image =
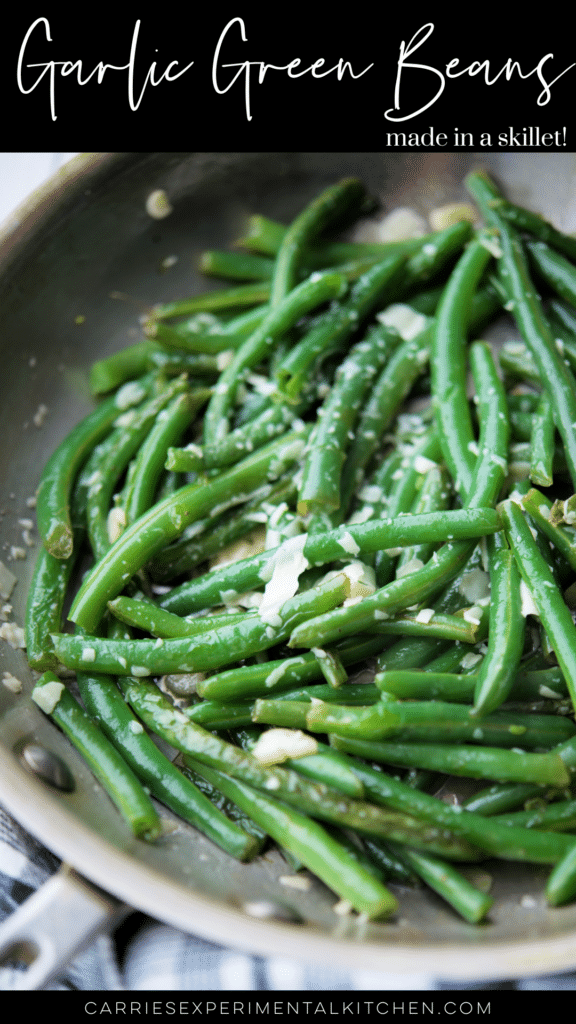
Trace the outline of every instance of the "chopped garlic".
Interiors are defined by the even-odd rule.
[[[420,455],[417,455],[414,460],[414,468],[417,474],[426,474],[431,470],[437,468],[438,464],[424,456]]]
[[[10,598],[12,592],[17,581],[17,577],[0,561],[0,597],[6,600]]]
[[[385,325],[396,330],[404,340],[408,341],[414,338],[424,330],[429,322],[428,318],[414,310],[411,306],[401,303],[390,304],[384,311],[377,314],[376,319]]]
[[[26,645],[25,640],[25,634],[23,629],[12,622],[7,622],[0,624],[0,639],[6,640],[13,649],[24,649]]]
[[[317,753],[318,745],[316,739],[300,730],[285,728],[270,728],[262,733],[255,744],[251,749],[251,753],[262,765],[269,765],[282,762],[289,758],[297,758]]]
[[[422,608],[416,616],[416,621],[426,624],[431,621],[435,614],[435,610],[432,608]]]
[[[482,610],[478,605],[473,605],[472,607],[465,609],[462,616],[465,621],[470,623],[474,625],[479,625],[481,621]]]
[[[391,241],[401,241],[421,236],[426,234],[427,226],[424,218],[413,209],[406,207],[398,207],[381,219],[377,229],[378,238],[375,240],[384,242]]]
[[[309,567],[309,563],[303,553],[307,538],[307,534],[301,534],[285,540],[271,558],[260,575],[265,580],[267,579],[264,596],[259,608],[259,615],[262,620],[272,626],[280,625],[279,613],[284,603],[295,595],[298,589],[299,575]]]
[[[7,671],[3,671],[3,684],[11,693],[17,694],[22,691],[22,681]]]
[[[151,218],[156,219],[163,219],[168,216],[173,212],[173,208],[164,189],[158,189],[151,192],[147,197],[145,205],[146,211]]]
[[[306,892],[310,890],[312,883],[310,877],[306,875],[291,875],[289,876],[283,875],[279,877],[279,883],[287,887]]]
[[[467,600],[475,603],[489,596],[490,592],[490,579],[488,573],[479,568],[474,568],[468,572],[464,573],[458,589],[460,594]]]
[[[474,667],[478,662],[482,660],[482,655],[472,652],[468,652],[460,661],[460,667],[464,669],[468,669]]]
[[[333,908],[334,913],[340,916],[347,916],[352,913],[353,907],[350,901],[342,899],[336,903]]]
[[[434,231],[441,231],[459,222],[464,221],[474,224],[478,218],[478,214],[474,207],[470,204],[462,202],[452,202],[436,208],[431,211],[429,215],[429,221],[431,226]]]
[[[399,578],[417,571],[422,568],[423,568],[424,564],[419,558],[412,558],[411,560],[398,568],[396,574],[396,578]]]
[[[376,589],[375,573],[373,568],[360,561],[355,561],[344,567],[342,571],[349,581],[349,599],[362,599],[374,593]]]
[[[53,681],[34,689],[32,693],[32,698],[37,705],[44,713],[48,715],[52,714],[65,688],[64,683]]]
[[[40,404],[32,418],[33,424],[38,428],[42,427],[47,415],[49,411],[48,407],[44,404]]]
[[[521,612],[523,616],[532,615],[537,616],[539,615],[538,610],[534,602],[532,594],[525,582],[521,580],[520,585],[521,607]]]
[[[340,545],[346,553],[353,555],[357,555],[361,549],[350,533],[346,531],[339,541]]]
[[[116,407],[122,410],[128,409],[132,406],[137,404],[144,398],[146,393],[142,385],[135,381],[131,381],[123,385],[116,394],[115,401]]]
[[[111,508],[108,514],[107,521],[107,527],[108,539],[112,545],[121,535],[127,523],[125,510],[119,506]]]

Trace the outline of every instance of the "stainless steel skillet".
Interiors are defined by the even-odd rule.
[[[461,180],[471,164],[486,163],[494,169],[511,197],[544,213],[565,229],[576,229],[576,157],[572,154],[437,154],[328,153],[225,154],[99,154],[78,157],[27,203],[4,229],[0,252],[0,288],[2,368],[0,414],[0,557],[19,579],[12,595],[13,619],[21,625],[35,551],[9,562],[11,549],[24,547],[21,520],[34,516],[26,502],[34,494],[42,464],[57,443],[89,407],[86,370],[91,360],[136,339],[140,314],[152,303],[206,288],[195,270],[195,256],[205,247],[224,247],[236,235],[243,215],[256,210],[287,221],[321,188],[344,174],[358,174],[389,208],[409,204],[424,213],[442,202],[465,197]],[[401,891],[401,913],[393,922],[364,924],[334,914],[334,897],[318,883],[307,894],[280,884],[287,865],[273,853],[248,866],[237,864],[168,813],[166,837],[153,847],[134,841],[74,751],[28,699],[33,679],[21,652],[0,641],[0,672],[9,671],[24,682],[19,696],[0,685],[0,800],[26,827],[70,866],[42,895],[44,918],[36,917],[1,937],[0,954],[18,940],[25,956],[35,960],[26,984],[40,984],[81,941],[73,925],[80,923],[84,939],[124,906],[136,907],[179,928],[242,949],[401,974],[429,973],[463,979],[518,977],[576,967],[576,906],[550,910],[542,898],[546,870],[513,864],[487,864],[497,902],[488,925],[469,927],[425,891]],[[74,792],[55,791],[21,766],[21,746],[35,742],[63,758],[76,779]],[[157,221],[146,212],[146,197],[156,189],[165,189],[174,212]],[[257,916],[264,904],[273,916]],[[60,935],[50,932],[57,921]]]

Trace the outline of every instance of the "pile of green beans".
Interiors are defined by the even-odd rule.
[[[389,244],[343,241],[337,234],[374,206],[359,180],[346,178],[325,189],[287,226],[254,214],[234,251],[203,253],[199,267],[223,286],[151,309],[142,341],[93,365],[90,379],[96,407],[57,448],[44,470],[38,489],[38,530],[43,541],[29,595],[26,622],[27,659],[38,676],[32,696],[82,754],[139,841],[154,842],[161,832],[161,806],[189,823],[232,857],[249,861],[273,840],[294,867],[309,871],[351,910],[370,918],[392,917],[399,907],[393,884],[421,881],[471,924],[490,918],[493,899],[470,881],[461,865],[495,858],[551,865],[545,896],[552,907],[576,898],[576,722],[576,243],[539,217],[508,202],[480,171],[466,180],[479,214],[437,232]],[[448,803],[435,794],[464,776],[478,790],[462,802]],[[499,348],[489,342],[491,325],[508,316],[519,340]]]

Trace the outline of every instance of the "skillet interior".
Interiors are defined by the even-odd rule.
[[[29,202],[6,228],[0,268],[2,375],[0,470],[1,490],[0,556],[19,578],[12,597],[14,621],[23,623],[26,591],[34,563],[34,549],[23,559],[8,561],[11,545],[22,546],[22,519],[33,516],[26,500],[34,494],[42,464],[55,445],[90,407],[86,376],[90,361],[137,339],[140,315],[150,304],[207,288],[194,269],[195,257],[204,247],[225,247],[236,234],[243,214],[257,211],[287,221],[320,189],[344,174],[357,174],[387,206],[412,205],[425,213],[440,202],[463,197],[462,176],[481,160],[468,154],[174,154],[96,155],[78,158]],[[0,798],[21,822],[78,871],[130,904],[176,926],[221,942],[262,953],[276,952],[390,972],[430,972],[464,978],[513,977],[568,968],[576,965],[576,906],[549,910],[542,895],[547,869],[489,862],[481,869],[492,875],[496,904],[489,923],[478,928],[463,923],[431,893],[400,890],[401,912],[394,922],[362,924],[333,914],[334,897],[318,882],[307,894],[278,884],[287,867],[280,855],[270,854],[249,866],[239,865],[185,825],[177,823],[155,847],[135,842],[81,760],[28,698],[33,680],[22,654],[1,643],[0,671],[11,671],[25,683],[19,698],[0,686]],[[510,197],[539,210],[566,229],[576,228],[576,158],[569,154],[488,155],[481,158],[497,172]],[[25,773],[14,750],[31,736],[65,758],[77,781],[74,793],[58,795]],[[300,923],[256,920],[242,909],[247,901],[270,899],[294,911]],[[153,188],[165,188],[175,211],[163,221],[152,220],[145,211],[145,198]],[[179,257],[168,272],[160,273],[163,258]]]

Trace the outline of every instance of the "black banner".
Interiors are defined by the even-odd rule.
[[[14,11],[4,33],[0,72],[4,105],[4,149],[26,150],[268,150],[304,149],[327,150],[499,150],[563,151],[576,149],[576,134],[571,107],[576,84],[576,62],[571,38],[554,19],[539,19],[537,30],[504,7],[483,16],[443,4],[436,15],[428,5],[390,6],[333,8],[301,2],[277,9],[241,2],[213,6],[190,4],[178,9],[102,4],[87,8],[26,7]]]

